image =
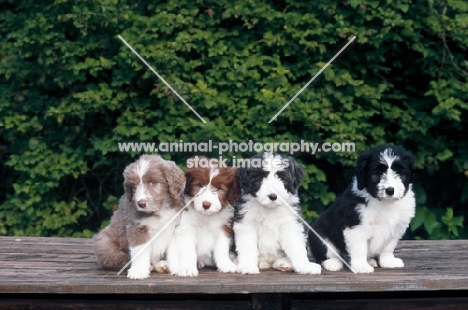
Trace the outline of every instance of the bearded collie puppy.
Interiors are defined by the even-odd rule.
[[[304,175],[304,168],[296,163],[292,158],[273,153],[267,153],[249,158],[243,167],[239,167],[237,177],[243,195],[236,206],[234,224],[233,228],[238,262],[237,272],[244,274],[258,274],[260,269],[273,268],[283,271],[294,271],[301,274],[318,274],[322,271],[320,265],[313,263],[308,260],[306,245],[306,235],[303,225],[299,222],[300,207],[297,192]]]
[[[236,266],[230,258],[230,250],[232,231],[232,224],[234,213],[234,206],[241,194],[236,179],[236,168],[230,167],[218,167],[218,163],[211,159],[211,167],[195,167],[188,169],[185,173],[187,184],[184,192],[186,203],[190,203],[187,210],[182,213],[180,223],[176,228],[174,240],[168,251],[168,262],[170,272],[175,275],[187,277],[198,276],[198,268],[208,266],[216,267],[219,272],[236,272]]]
[[[400,258],[395,258],[393,252],[399,240],[403,235],[415,213],[415,200],[412,188],[412,183],[414,168],[412,157],[404,148],[386,144],[364,152],[358,157],[354,180],[347,190],[326,210],[311,227],[321,236],[322,240],[309,231],[309,244],[314,257],[326,270],[335,271],[342,269],[343,263],[327,246],[331,247],[343,258],[349,257],[352,270],[357,273],[373,273],[374,267],[393,268],[400,268],[405,266]]]
[[[183,206],[182,192],[185,182],[185,175],[174,162],[165,160],[156,155],[142,155],[137,161],[126,167],[123,173],[124,177],[123,185],[125,193],[120,200],[118,208],[114,213],[108,226],[94,237],[95,249],[100,267],[107,269],[123,268],[132,259],[131,267],[128,271],[128,278],[135,279],[143,279],[149,277],[151,269],[161,272],[167,271],[167,263],[161,260],[165,257],[168,244],[172,238],[175,227],[175,221],[160,234],[143,252],[139,253],[141,249],[145,247],[147,243],[154,236],[170,221]]]

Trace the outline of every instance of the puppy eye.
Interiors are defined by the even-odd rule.
[[[253,172],[252,170],[250,177],[251,175],[251,179],[261,179],[265,178],[268,174],[269,173],[262,170],[259,171],[255,170]]]
[[[153,181],[149,181],[148,183],[152,186],[155,186],[157,182]]]
[[[409,174],[404,169],[394,170],[397,175],[399,176],[402,181],[405,181],[408,177],[409,179]]]
[[[281,172],[277,172],[276,175],[278,178],[282,180],[286,177],[286,173],[282,171]]]
[[[200,182],[196,185],[199,187],[203,187],[203,183]]]
[[[378,170],[380,173],[383,173],[387,171],[388,169],[389,168],[385,165],[379,165]]]

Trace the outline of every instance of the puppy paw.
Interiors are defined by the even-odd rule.
[[[368,262],[368,264],[375,268],[379,267],[379,266],[376,260],[374,259],[370,259]]]
[[[404,267],[404,264],[402,260],[398,258],[392,257],[394,258],[387,258],[383,259],[381,258],[379,262],[381,267],[384,268],[400,268]]]
[[[297,273],[302,274],[320,274],[321,272],[321,266],[318,264],[310,262],[306,262],[308,263],[299,266],[295,266],[294,268]]]
[[[373,273],[374,271],[374,267],[373,267],[367,263],[367,260],[365,263],[353,264],[351,264],[351,266],[354,272],[357,273]]]
[[[144,279],[149,277],[150,275],[150,268],[142,268],[132,267],[128,270],[127,277],[127,278],[132,279]]]
[[[291,264],[288,260],[283,258],[278,260],[273,264],[273,268],[279,270],[283,272],[290,272],[294,269],[293,268]]]
[[[230,262],[224,262],[226,263],[218,264],[217,267],[218,267],[218,271],[224,273],[235,273],[237,269],[237,267],[234,263]]]
[[[260,272],[259,268],[256,266],[238,266],[237,268],[237,272],[243,274],[259,274]]]
[[[186,277],[194,277],[198,276],[198,271],[195,267],[195,269],[187,268],[181,268],[176,274],[177,276]]]
[[[271,267],[271,264],[267,261],[263,259],[260,259],[258,263],[259,270],[260,269],[267,269]]]
[[[331,258],[322,262],[322,266],[325,267],[323,268],[329,271],[338,271],[342,269],[343,268],[343,264],[342,261],[337,258]]]
[[[153,270],[157,272],[158,273],[168,273],[169,271],[169,266],[167,261],[163,260],[162,260],[158,262],[153,266]]]

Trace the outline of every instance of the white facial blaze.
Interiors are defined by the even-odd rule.
[[[195,210],[204,214],[208,215],[218,213],[221,209],[221,203],[217,191],[212,187],[211,183],[214,177],[216,177],[219,173],[219,169],[215,168],[216,167],[211,167],[210,171],[210,175],[209,184],[202,188],[194,199],[193,202]],[[203,204],[205,204],[211,204],[206,210]]]
[[[395,155],[391,149],[386,149],[385,151],[381,152],[380,157],[380,162],[387,165],[390,168],[393,162],[400,159],[401,158],[397,155]]]
[[[211,183],[213,178],[217,176],[219,173],[219,169],[215,167],[211,166],[213,167],[210,167],[210,177],[209,181],[211,185]]]
[[[262,161],[262,166],[263,170],[268,171],[275,173],[278,171],[282,170],[286,167],[285,166],[282,160],[281,156],[277,155],[276,156],[270,153],[265,153],[265,154]]]
[[[276,176],[275,172],[270,172],[268,176],[262,181],[262,185],[257,193],[257,199],[260,204],[264,206],[273,208],[279,206],[283,204],[281,199],[277,198],[273,200],[269,197],[273,197],[271,195],[281,196],[284,200],[288,201],[288,193],[284,186],[283,182]]]
[[[380,154],[380,162],[388,167],[387,171],[383,175],[382,173],[381,179],[378,185],[378,197],[381,199],[398,199],[402,198],[405,194],[405,187],[400,177],[392,168],[394,162],[400,159],[400,156],[394,155],[391,149],[387,149]],[[389,189],[393,189],[393,194],[388,194],[392,191]],[[389,193],[386,193],[388,189]]]
[[[149,163],[148,161],[144,159],[140,159],[137,165],[136,170],[137,174],[139,178],[139,182],[137,185],[135,195],[135,199],[138,203],[139,200],[150,198],[152,197],[147,193],[147,192],[145,184],[143,182],[143,177],[148,170],[149,168]]]
[[[281,199],[277,198],[273,200],[269,197],[275,197],[270,195],[281,196],[284,200],[288,201],[289,196],[287,191],[283,183],[276,174],[279,171],[283,170],[285,167],[282,162],[281,157],[277,155],[275,156],[270,153],[266,153],[263,159],[263,170],[270,172],[267,177],[263,179],[262,184],[259,190],[256,195],[257,197],[257,201],[262,205],[266,207],[273,208],[277,207],[283,204]]]

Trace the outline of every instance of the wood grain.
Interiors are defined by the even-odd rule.
[[[40,293],[57,294],[267,294],[271,293],[302,294],[325,293],[376,292],[468,291],[468,240],[444,241],[401,241],[396,251],[396,255],[404,260],[405,268],[392,270],[377,268],[374,274],[362,275],[355,275],[348,270],[337,272],[323,271],[322,275],[301,275],[270,270],[263,272],[259,275],[221,274],[213,270],[201,270],[200,275],[194,278],[184,278],[152,273],[150,279],[140,280],[131,280],[126,278],[125,273],[117,276],[117,271],[106,271],[99,268],[94,255],[91,239],[63,238],[33,238],[0,237],[0,294],[36,294]]]

